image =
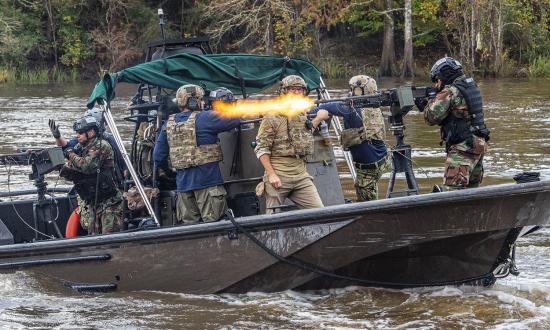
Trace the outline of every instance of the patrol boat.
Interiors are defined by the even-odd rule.
[[[550,180],[500,185],[443,193],[419,194],[410,166],[406,161],[410,149],[399,134],[400,119],[409,110],[414,93],[411,87],[402,88],[392,97],[392,121],[398,142],[394,150],[393,170],[407,173],[408,190],[399,195],[391,192],[388,199],[357,203],[347,203],[342,192],[333,149],[319,134],[315,135],[315,153],[307,158],[307,166],[325,206],[318,209],[296,210],[289,204],[276,214],[264,215],[265,203],[253,190],[264,174],[252,147],[261,118],[242,121],[240,128],[220,135],[224,158],[221,167],[232,211],[220,222],[179,226],[175,219],[175,195],[170,177],[161,175],[150,163],[152,149],[158,129],[174,109],[174,91],[183,84],[201,84],[207,89],[225,87],[245,98],[275,84],[285,75],[299,74],[320,99],[330,98],[317,68],[309,62],[285,57],[192,53],[174,43],[169,47],[164,43],[161,51],[171,50],[170,56],[150,61],[103,77],[90,96],[88,105],[100,104],[104,111],[106,121],[121,148],[132,178],[125,182],[126,186],[135,186],[142,195],[147,186],[160,188],[161,193],[151,204],[145,198],[146,214],[126,210],[126,231],[114,234],[65,238],[66,221],[76,205],[76,197],[73,191],[54,191],[48,188],[43,176],[64,162],[60,148],[33,150],[0,157],[0,163],[32,165],[36,190],[1,193],[0,198],[9,198],[0,203],[0,272],[24,271],[42,281],[78,290],[156,290],[191,293],[212,293],[323,289],[357,285],[401,288],[406,287],[461,284],[490,285],[498,278],[517,273],[514,262],[514,244],[518,238],[550,222]],[[135,124],[130,154],[125,152],[122,138],[110,113],[110,105],[117,84],[122,82],[138,84],[138,91],[128,109],[129,114],[125,119]],[[11,196],[38,193],[36,198],[12,201]],[[335,119],[331,124],[332,134],[337,135],[341,130],[340,123]],[[344,154],[351,173],[355,173],[349,155]]]

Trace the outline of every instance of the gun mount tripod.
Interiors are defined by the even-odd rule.
[[[54,197],[46,198],[50,191],[47,187],[47,183],[45,180],[45,175],[64,163],[63,151],[60,147],[51,148],[38,150],[28,150],[24,152],[16,154],[0,156],[0,164],[26,165],[32,165],[32,172],[29,176],[29,180],[33,180],[36,188],[37,198],[33,203],[33,219],[35,231],[35,239],[38,240],[39,228],[42,226],[52,226],[56,234],[61,239],[63,236],[52,214],[52,204],[57,203]]]
[[[412,162],[412,149],[410,145],[404,143],[404,132],[405,126],[403,123],[403,114],[399,111],[394,111],[394,106],[391,107],[392,113],[389,118],[390,130],[396,138],[396,144],[391,148],[392,158],[392,169],[386,195],[386,198],[414,195],[419,194],[419,188],[414,174]],[[394,189],[396,178],[398,173],[404,173],[408,189],[395,192]]]

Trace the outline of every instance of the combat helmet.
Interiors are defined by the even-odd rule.
[[[361,88],[362,92],[362,96],[363,95],[373,94],[377,89],[377,84],[375,80],[369,76],[363,75],[357,75],[352,77],[349,81],[350,91],[353,95],[354,88]]]
[[[281,92],[286,94],[287,88],[292,87],[299,87],[303,88],[306,93],[308,90],[307,85],[304,79],[299,76],[295,75],[291,75],[284,77],[281,82]]]
[[[90,109],[87,109],[84,115],[85,116],[93,116],[99,124],[100,129],[102,130],[104,129],[103,114],[103,110],[99,108],[94,108]]]
[[[101,131],[100,130],[100,124],[94,116],[90,115],[84,115],[73,124],[73,130],[76,132],[85,132],[91,129],[95,130],[97,132]]]
[[[177,90],[176,95],[176,103],[180,108],[185,107],[192,111],[200,110],[201,106],[201,102],[205,94],[203,88],[196,85],[188,84],[182,86]]]
[[[232,91],[224,87],[220,87],[211,91],[209,95],[211,101],[212,100],[220,100],[226,102],[232,102],[236,100]]]
[[[430,71],[430,79],[435,83],[438,79],[443,81],[446,85],[451,83],[459,76],[463,75],[462,66],[460,62],[450,57],[444,57],[435,62]]]

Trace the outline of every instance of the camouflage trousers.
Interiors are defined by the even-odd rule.
[[[486,141],[480,138],[474,138],[472,147],[468,146],[464,142],[460,144],[450,146],[448,150],[445,164],[444,185],[445,185],[444,190],[453,190],[467,188],[478,187],[482,181],[484,172],[483,167],[483,157],[488,147]]]
[[[219,185],[201,189],[199,189],[187,192],[178,192],[176,201],[177,215],[178,222],[182,222],[185,224],[191,224],[199,222],[201,220],[204,222],[209,222],[218,221],[223,215],[228,208],[226,198],[227,193],[223,185]]]
[[[387,171],[390,165],[391,161],[391,156],[389,152],[385,162],[385,163],[378,167],[370,169],[362,169],[355,167],[357,175],[355,185],[357,196],[357,201],[360,202],[374,200],[378,199],[378,182],[383,174]]]
[[[78,197],[78,214],[80,219],[80,223],[83,229],[87,230],[89,235],[98,234],[106,234],[116,232],[121,230],[123,221],[122,196],[119,191],[116,195],[100,203],[95,207],[87,203]],[[95,214],[95,223],[94,220],[94,212]]]

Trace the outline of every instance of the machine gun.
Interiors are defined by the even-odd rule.
[[[391,113],[389,117],[390,129],[396,138],[396,144],[391,148],[392,156],[392,171],[388,185],[386,196],[388,198],[407,195],[418,194],[419,190],[413,170],[412,161],[412,150],[410,145],[404,143],[404,129],[403,118],[415,105],[415,100],[435,97],[438,91],[437,89],[432,87],[402,86],[393,89],[383,90],[371,95],[353,96],[345,98],[315,101],[319,104],[333,102],[343,103],[354,108],[377,108],[389,105]],[[401,192],[393,192],[397,173],[405,173],[408,189]],[[418,109],[422,111],[425,109]]]
[[[33,170],[33,171],[29,178],[33,180],[43,179],[44,175],[54,170],[60,165],[64,165],[64,155],[61,147],[52,147],[54,148],[38,149],[29,149],[16,154],[0,155],[0,165],[5,165],[9,164],[18,165],[31,165]]]
[[[64,155],[61,147],[55,147],[43,149],[29,149],[16,154],[0,155],[0,165],[15,165],[32,166],[32,173],[28,176],[33,181],[37,189],[38,199],[33,204],[33,214],[35,229],[41,223],[51,224],[54,228],[58,237],[64,237],[52,217],[50,210],[52,206],[52,201],[45,198],[48,192],[47,183],[44,179],[44,175],[58,168],[64,164]],[[38,235],[34,237],[38,240]],[[10,195],[16,195],[16,193]]]
[[[415,104],[415,100],[436,97],[437,89],[433,87],[417,86],[401,86],[394,89],[382,90],[370,95],[353,96],[339,99],[321,100],[316,101],[317,104],[336,102],[344,103],[355,108],[376,108],[384,106],[390,106],[392,112],[392,116],[405,116],[412,108]],[[418,110],[423,111],[423,109]]]

